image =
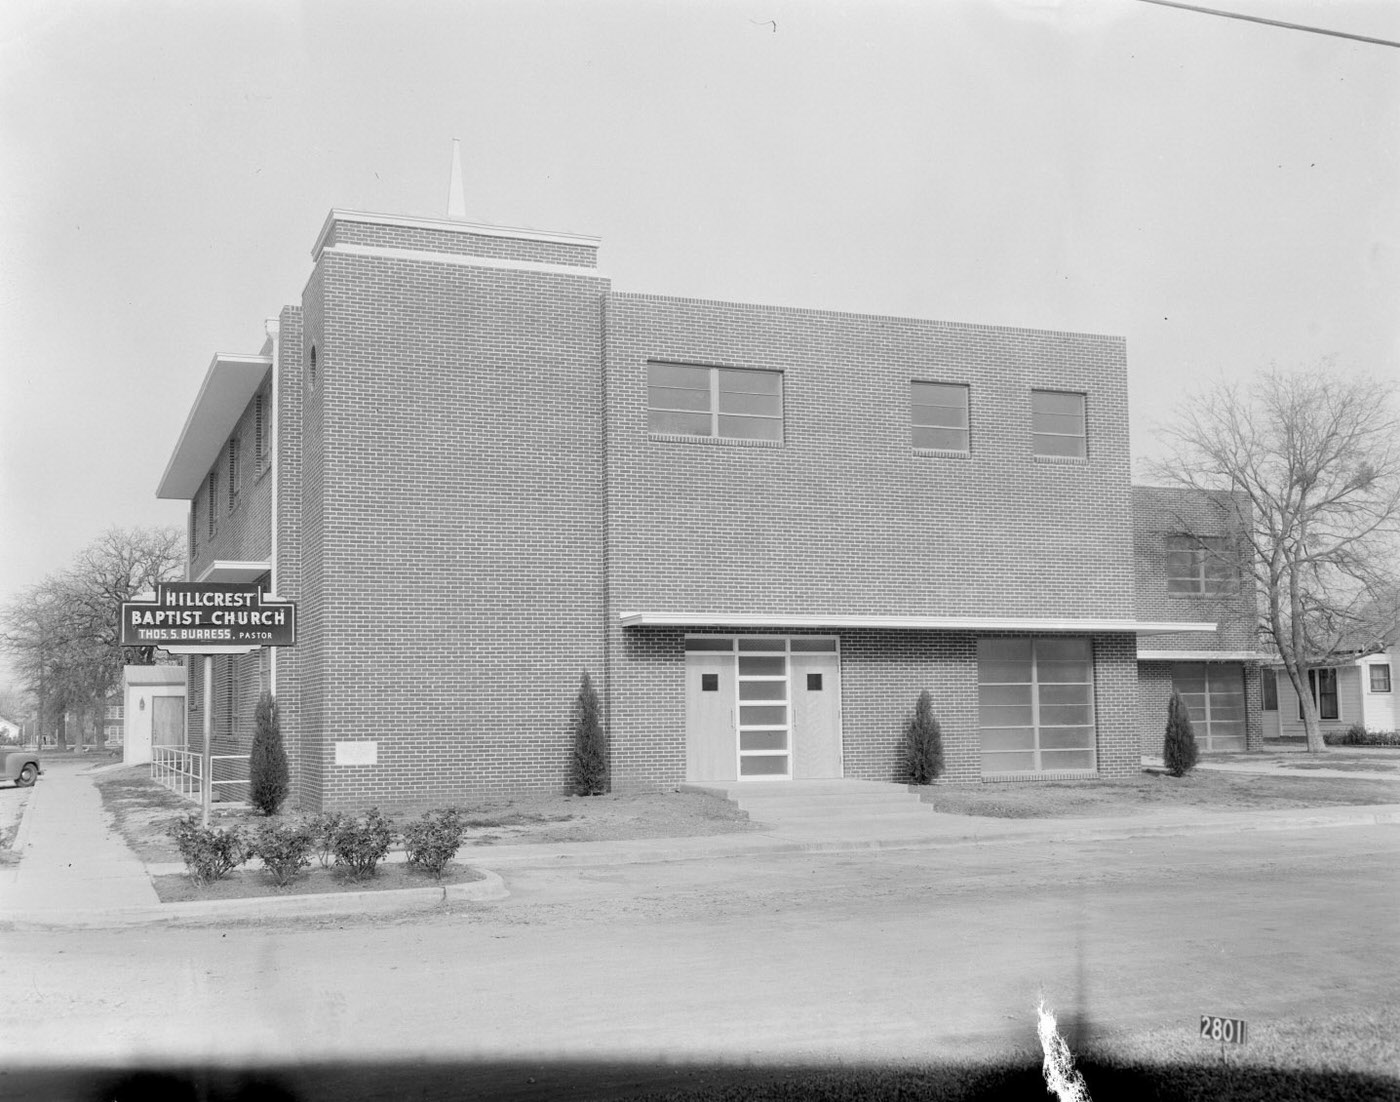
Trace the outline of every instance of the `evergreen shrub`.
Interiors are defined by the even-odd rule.
[[[246,838],[237,826],[225,829],[202,826],[200,814],[192,814],[177,821],[169,830],[185,863],[190,880],[200,886],[219,879],[247,860],[250,851]]]
[[[928,785],[944,772],[944,758],[940,725],[932,709],[931,695],[928,690],[923,690],[918,697],[913,715],[907,720],[905,730],[905,775],[910,784]]]
[[[266,870],[278,886],[287,886],[303,868],[309,867],[314,840],[310,825],[304,822],[282,824],[264,824],[257,830],[250,847],[251,854],[261,859]]]
[[[249,763],[250,803],[265,815],[271,816],[279,810],[289,791],[289,765],[280,730],[280,719],[275,699],[269,692],[263,692],[259,698],[255,712],[255,732]]]
[[[403,829],[403,839],[408,862],[425,870],[439,880],[447,864],[452,861],[461,845],[466,825],[458,808],[445,808],[425,812],[421,818],[408,822]]]
[[[1174,690],[1169,701],[1167,725],[1165,731],[1163,756],[1166,769],[1174,777],[1182,777],[1194,768],[1198,759],[1198,750],[1189,713],[1179,694]]]
[[[607,786],[607,763],[599,699],[588,672],[584,672],[573,710],[573,726],[574,744],[572,768],[572,787],[575,794],[582,796],[604,794]]]
[[[344,868],[351,879],[359,881],[375,876],[379,862],[386,856],[396,837],[393,822],[383,816],[377,808],[371,808],[363,817],[344,817],[335,831],[332,843],[336,866]]]

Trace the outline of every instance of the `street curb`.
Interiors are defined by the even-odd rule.
[[[508,853],[503,849],[482,864],[509,871],[513,869],[573,868],[623,864],[648,864],[690,860],[727,859],[756,855],[879,851],[1042,842],[1110,841],[1120,839],[1235,832],[1252,832],[1349,826],[1400,824],[1400,805],[1374,805],[1374,808],[1349,808],[1344,811],[1301,812],[1271,820],[1185,820],[1173,823],[1151,822],[1133,826],[1130,820],[1116,820],[1121,826],[1043,827],[981,834],[971,831],[933,836],[925,835],[856,840],[784,839],[762,832],[737,836],[753,842],[710,845],[702,853],[678,848],[616,850],[612,852],[541,852],[542,847],[520,845],[511,849],[534,852]]]
[[[30,831],[33,811],[37,797],[37,785],[30,789],[29,795],[18,827],[10,848],[14,853],[22,853],[23,848],[26,844]]]
[[[0,912],[0,928],[23,930],[46,929],[97,929],[150,925],[202,925],[232,921],[251,921],[297,917],[348,917],[431,910],[456,903],[478,903],[502,900],[510,895],[500,875],[478,867],[482,879],[461,884],[435,887],[335,893],[313,895],[182,902],[106,911],[57,914],[50,912]]]

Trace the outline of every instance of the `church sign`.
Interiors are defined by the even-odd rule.
[[[257,583],[180,583],[160,583],[155,600],[124,602],[121,609],[121,645],[136,647],[154,646],[196,650],[203,648],[293,646],[296,633],[296,604],[265,595]]]

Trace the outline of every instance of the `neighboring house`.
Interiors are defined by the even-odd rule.
[[[571,711],[582,673],[591,673],[604,705],[614,788],[652,788],[684,782],[847,777],[898,779],[903,725],[921,689],[932,690],[951,781],[1127,777],[1140,769],[1146,696],[1154,724],[1173,663],[1205,665],[1214,745],[1233,745],[1226,709],[1258,683],[1244,641],[1218,638],[1212,600],[1138,601],[1140,504],[1130,484],[1125,342],[1117,337],[617,293],[597,266],[597,238],[333,210],[317,239],[301,304],[283,308],[257,354],[215,356],[159,486],[159,496],[189,501],[190,579],[255,582],[298,605],[299,643],[275,652],[215,660],[210,692],[192,675],[188,728],[199,733],[207,708],[218,752],[247,751],[258,692],[276,693],[297,801],[306,809],[445,802],[484,793],[563,788],[569,777]],[[1231,665],[1245,687],[1233,695],[1209,673]],[[1140,663],[1139,647],[1172,654]]]
[[[123,706],[127,718],[122,760],[127,764],[149,763],[158,749],[185,750],[188,745],[185,717],[186,706],[185,697],[186,673],[184,665],[128,665],[123,668]]]
[[[17,743],[21,740],[22,730],[21,725],[3,717],[0,717],[0,742],[11,743]]]
[[[1170,694],[1179,692],[1191,716],[1199,748],[1206,753],[1260,748],[1265,732],[1260,670],[1269,656],[1257,647],[1258,616],[1255,586],[1241,564],[1245,551],[1232,524],[1228,498],[1181,489],[1138,486],[1133,488],[1137,615],[1144,620],[1214,621],[1219,627],[1214,632],[1139,636],[1140,716],[1143,754],[1161,756]]]
[[[1317,705],[1321,729],[1324,733],[1345,731],[1355,724],[1372,731],[1394,731],[1398,729],[1396,704],[1395,673],[1400,660],[1400,641],[1392,635],[1371,652],[1340,657],[1330,663],[1306,669],[1307,689]],[[1264,675],[1265,731],[1269,737],[1305,737],[1305,732],[1298,693],[1280,664],[1275,663]]]
[[[104,740],[108,746],[122,745],[124,734],[124,704],[122,691],[118,690],[108,696],[105,703],[104,716]]]

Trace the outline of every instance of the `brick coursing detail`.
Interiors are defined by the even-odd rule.
[[[502,260],[593,268],[597,267],[597,247],[592,245],[495,236],[465,232],[342,221],[337,220],[327,241],[328,245],[353,245],[399,249]]]

